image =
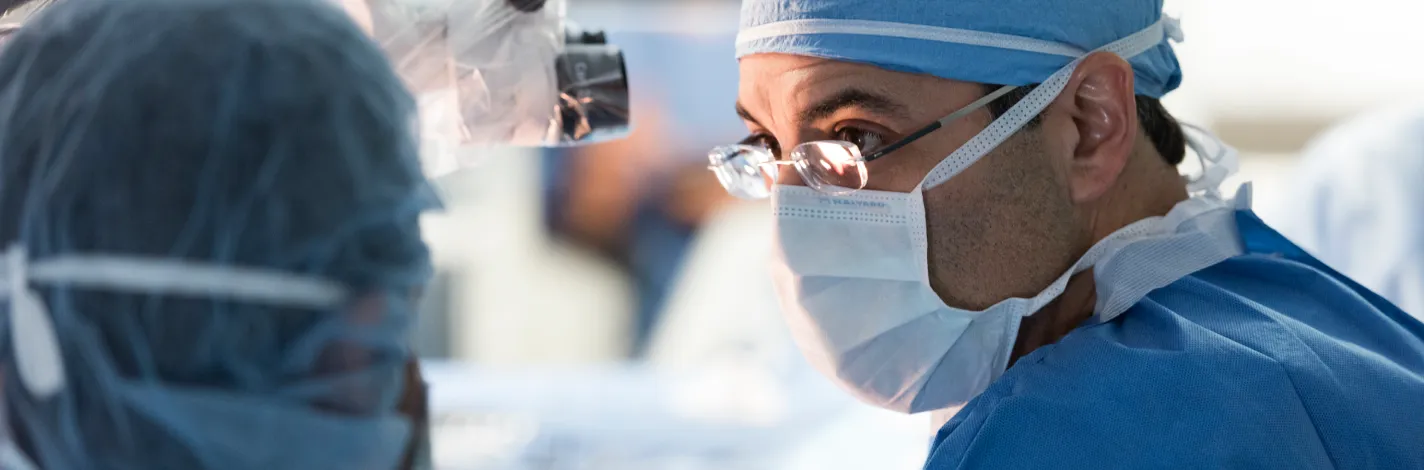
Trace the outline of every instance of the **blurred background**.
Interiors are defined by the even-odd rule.
[[[733,46],[739,4],[736,0],[675,1],[571,0],[569,16],[584,26],[608,30],[610,42],[625,49],[633,97],[634,134],[624,141],[562,151],[510,150],[484,151],[482,166],[440,180],[449,209],[424,221],[440,272],[427,297],[417,340],[432,388],[435,462],[440,469],[913,469],[921,466],[933,433],[927,416],[901,416],[857,404],[810,370],[783,330],[766,271],[770,244],[766,206],[729,199],[705,167],[705,151],[713,145],[737,141],[746,133],[732,111],[738,81]],[[1424,6],[1396,0],[1198,0],[1168,5],[1182,19],[1187,39],[1177,47],[1187,80],[1165,103],[1178,118],[1211,129],[1242,152],[1242,171],[1226,188],[1253,180],[1257,211],[1271,223],[1311,209],[1293,194],[1300,154],[1324,129],[1360,113],[1424,96],[1424,61],[1414,60],[1414,23]]]

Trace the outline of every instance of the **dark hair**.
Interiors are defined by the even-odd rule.
[[[1159,99],[1138,95],[1136,99],[1136,110],[1140,124],[1157,151],[1169,164],[1176,165],[1182,162],[1185,157],[1186,143],[1183,131],[1179,123],[1163,106]],[[1012,107],[1028,95],[1037,85],[1031,85],[1018,88],[990,103],[988,107],[995,119],[1005,114]],[[986,94],[998,89],[1001,85],[985,85]],[[1036,115],[1029,125],[1035,125],[1041,121]]]

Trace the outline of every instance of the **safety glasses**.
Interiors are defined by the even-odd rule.
[[[908,145],[924,136],[980,109],[1017,88],[1013,86],[1004,86],[897,141],[864,156],[859,147],[850,142],[827,140],[802,143],[792,149],[787,160],[777,160],[772,151],[764,147],[743,143],[719,146],[708,152],[709,166],[729,194],[744,199],[761,199],[769,196],[783,166],[792,166],[806,185],[822,193],[834,195],[845,195],[864,188],[869,180],[866,164]]]

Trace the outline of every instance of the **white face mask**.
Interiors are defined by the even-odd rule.
[[[950,307],[931,288],[928,275],[926,221],[922,191],[943,183],[981,158],[1041,112],[1065,88],[1078,60],[1060,70],[977,136],[942,161],[909,193],[860,190],[847,196],[829,196],[805,187],[776,185],[773,196],[778,246],[773,275],[794,339],[815,367],[865,402],[891,410],[914,413],[961,405],[980,393],[1005,370],[1022,318],[1037,311],[1060,295],[1073,275],[1088,270],[1128,245],[1150,239],[1181,246],[1181,236],[1174,232],[1203,214],[1226,209],[1215,198],[1190,204],[1166,217],[1153,217],[1130,225],[1101,240],[1060,277],[1032,298],[1009,298],[980,312]],[[1240,251],[1226,242],[1220,250],[1203,250],[1141,286],[1134,285],[1099,298],[1098,316],[1108,318],[1124,311],[1149,291]],[[1176,35],[1171,18],[1101,49],[1129,58],[1158,45],[1166,34]],[[1211,171],[1198,184],[1214,188],[1229,171]],[[1194,231],[1184,236],[1190,242],[1212,239],[1213,235]]]

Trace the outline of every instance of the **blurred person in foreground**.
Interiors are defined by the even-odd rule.
[[[1282,233],[1323,261],[1377,292],[1417,318],[1424,318],[1424,134],[1424,107],[1416,104],[1376,110],[1351,119],[1331,129],[1312,142],[1303,152],[1297,174],[1290,181],[1288,205],[1279,208],[1277,222]]]
[[[0,451],[5,469],[392,469],[412,467],[422,432],[422,390],[406,338],[417,294],[432,269],[416,218],[438,204],[419,165],[413,121],[415,104],[375,44],[335,6],[324,0],[64,0],[38,15],[11,37],[0,56],[0,232],[4,244],[4,329],[0,333],[0,374],[9,440]]]
[[[752,133],[743,143],[714,148],[709,159],[728,189],[744,197],[771,197],[777,241],[774,281],[795,339],[814,367],[864,401],[895,411],[954,414],[937,434],[926,468],[1424,468],[1424,424],[1416,416],[1424,395],[1424,325],[1288,242],[1251,212],[1249,185],[1227,200],[1217,190],[1235,155],[1203,130],[1182,127],[1158,101],[1183,79],[1170,42],[1184,39],[1176,21],[1162,14],[1161,0],[1021,1],[744,0],[739,46],[741,81],[737,110]],[[1189,180],[1177,172],[1189,144],[1205,162],[1205,172]]]

